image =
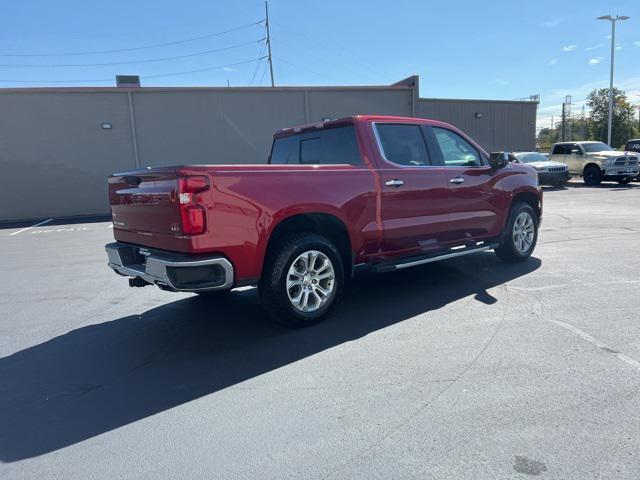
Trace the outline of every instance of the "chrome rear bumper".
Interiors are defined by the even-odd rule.
[[[198,292],[205,291],[228,290],[233,287],[234,279],[233,265],[223,256],[195,257],[118,242],[105,245],[108,256],[108,266],[121,275],[142,279],[148,283],[157,285],[161,288],[174,291]]]

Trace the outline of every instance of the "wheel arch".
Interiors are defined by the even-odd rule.
[[[509,208],[509,213],[514,205],[518,203],[525,203],[531,206],[535,213],[538,218],[538,221],[540,221],[542,214],[542,202],[541,198],[537,194],[527,190],[515,193],[511,201]]]
[[[602,171],[602,167],[599,164],[592,161],[591,161],[584,165],[584,166],[582,170],[581,176],[585,177],[584,176],[584,174],[587,169],[590,168],[594,167],[600,169],[598,170]]]
[[[353,260],[352,241],[347,226],[343,220],[336,215],[326,212],[319,211],[313,212],[296,213],[283,218],[277,223],[272,228],[265,248],[264,259],[268,257],[281,239],[291,234],[309,232],[324,236],[333,243],[339,252],[344,266],[345,276],[350,276],[352,272]],[[264,260],[261,271],[263,271],[266,262]]]

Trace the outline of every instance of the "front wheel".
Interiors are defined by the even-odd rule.
[[[530,257],[537,243],[538,229],[538,218],[532,207],[528,204],[524,203],[517,203],[511,208],[507,222],[504,241],[500,246],[495,249],[496,255],[502,260],[506,262],[516,262],[525,260]]]
[[[583,177],[584,183],[590,186],[598,186],[602,181],[603,176],[601,171],[599,167],[593,165],[588,167],[587,167],[583,173]]]
[[[292,326],[308,326],[318,322],[329,312],[336,302],[341,292],[344,279],[343,265],[340,254],[334,245],[324,237],[310,233],[291,235],[282,239],[275,248],[271,251],[258,287],[261,303],[273,319],[280,323]]]

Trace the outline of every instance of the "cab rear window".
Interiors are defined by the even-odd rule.
[[[354,165],[361,164],[361,158],[357,143],[355,129],[353,125],[344,126],[324,129],[276,138],[273,144],[270,160],[270,164],[349,164]]]
[[[571,154],[571,149],[572,149],[571,145],[563,144],[558,144],[560,145],[555,145],[552,154],[569,155]]]

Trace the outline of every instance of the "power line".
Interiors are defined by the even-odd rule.
[[[352,64],[359,63],[361,67],[366,69],[375,74],[377,78],[381,78],[390,81],[395,81],[387,75],[374,68],[364,61],[351,55],[346,55],[344,49],[344,45],[341,45],[334,42],[330,42],[327,38],[322,38],[322,43],[333,43],[334,46],[339,48],[335,53],[336,56],[342,56],[345,62]],[[271,22],[295,35],[308,41],[318,45],[318,39],[310,37],[309,35],[291,28],[277,21]]]
[[[278,60],[285,63],[297,68],[309,71],[309,72],[314,74],[322,78],[328,79],[332,81],[340,81],[334,77],[323,74],[316,71],[307,67],[293,63],[293,62],[287,60],[280,55],[277,56]]]
[[[143,79],[157,78],[181,75],[221,69],[234,66],[256,62],[268,58],[264,56],[260,58],[226,64],[198,69],[161,74],[139,76]],[[109,82],[113,81],[113,78],[102,78],[98,79],[86,79],[78,80],[80,79],[66,80],[27,80],[5,79],[0,79],[0,83],[75,83],[98,82]]]
[[[261,64],[264,66],[258,85],[262,86],[264,78],[265,78],[267,70],[267,64],[268,63],[264,62]]]
[[[0,67],[45,67],[49,68],[54,67],[82,67],[103,66],[122,65],[147,63],[179,59],[198,56],[218,52],[229,50],[265,41],[265,37],[261,39],[233,45],[221,48],[202,51],[189,54],[166,57],[140,60],[119,62],[94,63],[80,64],[0,64]]]
[[[65,56],[92,55],[133,51],[169,46],[187,43],[218,36],[255,26],[266,21],[262,20],[223,31],[176,41],[148,45],[136,47],[102,50],[75,52],[47,53],[42,53],[38,54],[34,53],[24,54],[0,54],[0,57],[42,57]]]
[[[254,80],[261,65],[260,63],[257,63],[250,81],[249,86],[253,85]],[[266,42],[264,43],[263,43],[258,54],[258,58],[264,55],[266,46]],[[266,33],[266,27],[265,29],[265,35]]]
[[[253,85],[256,76],[258,71],[262,64],[261,63],[257,63],[250,81],[249,86]],[[262,47],[258,55],[258,57],[262,57],[266,46],[267,45],[263,43]]]
[[[375,79],[376,83],[380,81],[380,77],[366,72],[362,70],[357,70],[340,64],[326,59],[303,49],[296,48],[286,42],[279,40],[278,43],[281,44],[297,53],[314,58],[320,61],[332,66],[337,67],[342,70],[348,70],[358,75],[365,75],[371,79]]]

